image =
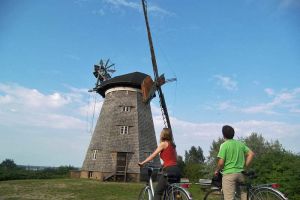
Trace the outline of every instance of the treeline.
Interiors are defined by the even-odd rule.
[[[300,154],[295,154],[284,149],[278,140],[272,141],[266,141],[263,136],[253,132],[250,136],[238,139],[242,141],[255,152],[255,157],[250,167],[250,169],[255,171],[258,176],[253,182],[254,184],[275,183],[281,184],[279,190],[285,194],[291,199],[300,199]],[[190,181],[197,182],[201,178],[211,178],[217,162],[217,156],[220,145],[225,141],[221,138],[213,141],[210,147],[209,156],[205,159],[201,147],[191,147],[191,149],[185,152],[185,160],[179,155],[179,163],[183,176],[189,178]]]
[[[24,167],[17,166],[13,160],[9,159],[5,159],[0,165],[0,181],[8,180],[29,179],[44,179],[61,178],[65,178],[69,177],[70,170],[73,170],[77,168],[70,166],[62,166],[55,168],[51,167],[42,169],[43,170],[29,170]]]

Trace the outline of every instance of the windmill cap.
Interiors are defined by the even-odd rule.
[[[127,74],[126,74],[114,77],[106,81],[102,82],[98,88],[97,89],[97,93],[98,93],[103,97],[105,97],[105,91],[106,91],[111,88],[116,87],[130,87],[134,88],[141,89],[141,85],[144,79],[149,75],[139,72],[135,72]]]

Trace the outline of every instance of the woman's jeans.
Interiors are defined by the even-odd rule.
[[[163,168],[163,173],[159,179],[158,183],[157,184],[155,189],[154,200],[161,200],[161,198],[168,184],[168,178],[163,174],[167,174],[169,175],[167,176],[172,178],[171,182],[169,179],[169,183],[180,182],[180,168],[179,170],[178,166],[169,166],[171,167],[167,167]]]

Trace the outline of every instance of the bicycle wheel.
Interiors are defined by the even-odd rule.
[[[144,187],[142,190],[141,190],[139,195],[138,200],[151,200],[153,199],[152,196],[151,190],[149,186]]]
[[[216,189],[211,189],[211,190],[207,192],[204,198],[204,200],[222,200],[224,199],[223,194],[220,189],[214,188]]]
[[[287,198],[280,192],[279,191],[272,188],[266,187],[260,187],[262,188],[258,188],[253,191],[250,191],[250,200],[287,200]]]
[[[165,200],[192,200],[191,196],[188,191],[187,191],[180,187],[176,186],[172,186],[168,189],[167,194]]]

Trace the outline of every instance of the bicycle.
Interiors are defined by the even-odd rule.
[[[276,189],[280,185],[276,184],[268,184],[252,185],[250,181],[257,177],[253,171],[250,172],[243,172],[243,173],[247,178],[249,181],[249,183],[242,183],[238,184],[238,187],[246,187],[247,193],[247,199],[250,200],[288,200],[288,198],[283,194],[279,191]],[[212,189],[207,192],[204,198],[204,200],[223,200],[224,198],[222,188],[221,186],[213,186]],[[236,193],[235,198],[235,200],[239,199]]]
[[[163,196],[163,200],[192,200],[192,198],[189,192],[180,186],[179,183],[169,183],[165,191],[164,192]],[[153,200],[154,196],[154,190],[152,178],[152,174],[154,170],[159,170],[162,168],[147,167],[148,171],[148,179],[144,188],[142,188],[141,192],[140,192],[138,200]],[[172,177],[168,177],[168,174],[162,174],[162,175],[167,177],[168,181],[168,183],[171,178],[172,180]]]

